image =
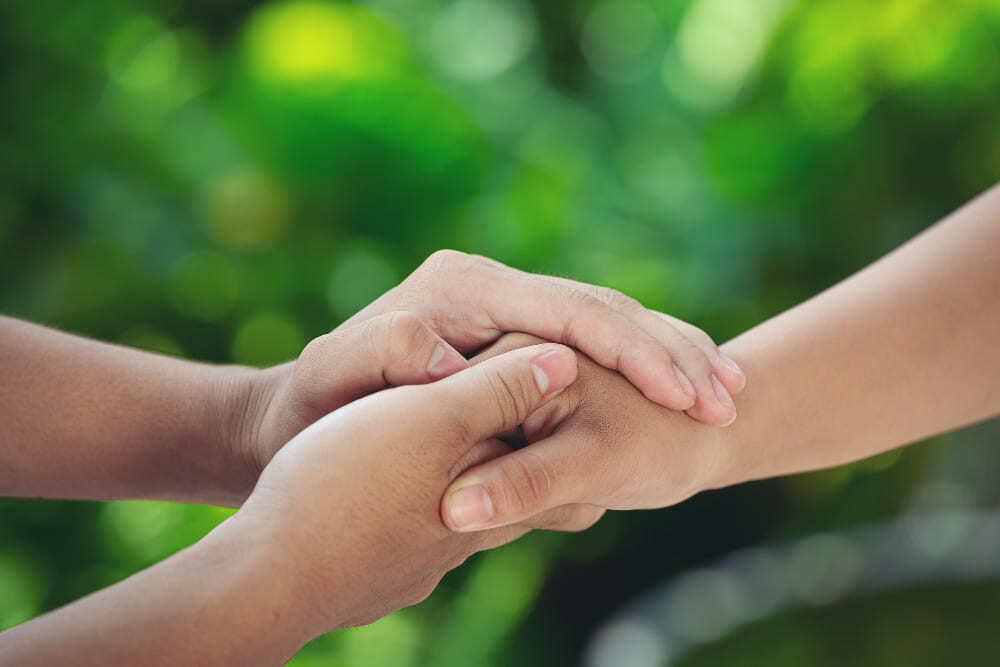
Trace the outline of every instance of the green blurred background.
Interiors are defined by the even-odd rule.
[[[199,359],[265,365],[285,360],[402,278],[435,248],[450,247],[485,254],[515,266],[617,287],[652,306],[699,324],[721,341],[804,299],[869,262],[996,181],[1000,175],[1000,1],[911,0],[373,0],[366,2],[211,0],[6,0],[0,14],[0,311],[96,337]],[[305,648],[294,665],[572,665],[601,623],[644,590],[740,548],[835,531],[927,508],[988,508],[1000,502],[994,432],[983,428],[843,468],[706,494],[671,510],[612,514],[584,535],[534,534],[509,547],[475,557],[447,578],[430,600],[369,627],[325,636]],[[0,504],[0,627],[10,626],[133,573],[195,540],[229,512],[153,502],[94,503],[4,499]],[[906,649],[914,632],[944,647],[970,646],[964,612],[948,613],[957,590],[944,583],[883,601],[901,620],[885,640]],[[746,664],[767,655],[771,665],[797,665],[831,641],[798,613],[771,618],[762,641],[734,641],[690,664]],[[810,611],[862,624],[855,601]],[[1000,619],[995,595],[970,598],[980,615]],[[852,658],[828,664],[859,664],[867,649],[859,642]]]

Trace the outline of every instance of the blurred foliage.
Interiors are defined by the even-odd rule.
[[[991,184],[1000,172],[1000,1],[726,0],[374,0],[357,4],[307,0],[261,3],[250,0],[41,0],[0,4],[0,307],[4,312],[97,337],[204,360],[265,364],[283,361],[403,277],[435,248],[452,247],[481,253],[528,270],[552,272],[618,288],[726,338],[809,296],[870,261]],[[594,626],[636,592],[681,570],[746,544],[849,525],[896,512],[927,465],[926,447],[837,470],[709,494],[667,511],[615,514],[581,536],[538,535],[474,559],[450,577],[429,601],[369,627],[322,637],[304,650],[294,665],[571,665]],[[191,542],[226,515],[226,511],[149,502],[83,503],[8,500],[0,504],[0,625],[10,625],[119,579]],[[815,656],[824,636],[792,618],[768,639],[769,649]],[[915,620],[891,639],[902,650],[922,625]],[[749,645],[726,655],[744,665]]]
[[[904,591],[864,596],[826,607],[792,609],[737,632],[731,637],[692,654],[679,664],[685,667],[704,665],[731,665],[771,667],[809,665],[814,667],[906,665],[910,667],[936,667],[953,664],[977,664],[995,651],[995,623],[1000,610],[1000,585],[994,583],[987,585],[977,584],[953,584],[949,586],[924,586]]]

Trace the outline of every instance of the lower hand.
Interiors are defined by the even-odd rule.
[[[394,609],[424,599],[443,575],[476,551],[503,544],[523,534],[524,527],[509,527],[472,534],[454,534],[443,525],[439,512],[440,492],[464,469],[496,454],[495,434],[514,428],[576,378],[575,354],[560,345],[546,344],[513,351],[429,385],[394,388],[353,402],[324,417],[295,437],[275,455],[237,516],[237,522],[269,536],[283,563],[274,576],[286,573],[306,608],[315,608],[313,634],[371,621]],[[580,517],[580,523],[592,523],[600,511],[590,507],[590,517]]]
[[[609,369],[617,370],[654,403],[685,412],[696,420],[717,425],[729,424],[736,416],[731,395],[741,391],[746,380],[736,364],[723,355],[703,331],[683,321],[652,311],[614,290],[559,278],[524,273],[488,259],[442,250],[433,255],[407,279],[328,334],[313,339],[296,361],[265,370],[245,372],[228,381],[222,422],[243,488],[250,489],[262,469],[285,442],[320,417],[355,399],[391,386],[432,382],[468,366],[463,354],[480,348],[508,331],[524,331],[578,348]]]
[[[674,504],[712,486],[724,464],[723,448],[718,444],[724,431],[707,427],[647,400],[621,376],[580,357],[578,379],[560,395],[527,418],[522,428],[528,446],[465,471],[449,488],[442,501],[442,517],[454,531],[472,531],[506,525],[567,504],[587,504],[608,509],[658,508]],[[538,341],[527,335],[508,335],[473,362]]]

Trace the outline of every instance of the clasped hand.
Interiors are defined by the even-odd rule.
[[[523,274],[486,259],[448,253],[436,255],[409,279],[332,332],[313,341],[293,364],[258,372],[250,378],[246,414],[238,438],[260,479],[240,512],[282,546],[284,569],[293,581],[308,573],[318,632],[369,621],[428,595],[443,574],[474,552],[508,542],[532,528],[582,530],[598,520],[606,507],[626,507],[631,499],[602,495],[629,466],[614,468],[602,460],[590,494],[552,485],[545,461],[526,449],[516,453],[496,435],[520,429],[534,441],[552,432],[582,398],[578,390],[540,409],[577,378],[577,356],[572,349],[536,338],[509,336],[469,363],[462,354],[496,340],[503,330],[530,330],[572,345],[606,364],[605,369],[581,354],[589,389],[600,393],[596,377],[626,386],[647,410],[667,412],[662,404],[711,423],[726,424],[736,416],[729,393],[743,389],[743,374],[696,328],[645,309],[615,292],[559,279]],[[577,430],[580,448],[588,448],[605,434],[578,432],[583,420],[562,428],[550,446],[571,456],[564,443]],[[690,494],[690,482],[664,493],[664,501]],[[452,488],[439,512],[443,490],[470,467],[472,471]]]

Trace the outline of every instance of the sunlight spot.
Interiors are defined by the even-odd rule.
[[[658,667],[669,663],[670,651],[665,639],[653,628],[637,620],[623,620],[600,629],[591,644],[584,661],[586,667]]]
[[[362,245],[350,248],[341,255],[331,272],[327,292],[328,301],[335,314],[342,319],[346,319],[376,299],[399,282],[399,277],[393,265],[385,258],[375,251]]]
[[[268,366],[297,358],[306,342],[305,336],[297,323],[283,314],[270,312],[261,312],[253,315],[240,324],[235,334],[231,351],[232,360],[238,363],[254,366]]]
[[[435,59],[441,68],[455,77],[467,79],[487,79],[502,73],[523,59],[530,50],[535,38],[535,29],[528,9],[519,3],[496,0],[461,0],[445,8],[434,25],[431,34],[431,48]]]
[[[660,25],[659,17],[647,3],[636,0],[606,0],[593,7],[584,24],[581,39],[581,47],[590,66],[601,77],[611,81],[622,82],[634,81],[646,73],[651,65],[648,59],[648,54],[657,36]]]
[[[811,604],[822,605],[835,601],[850,590],[863,570],[864,555],[852,539],[841,535],[819,534],[802,539],[791,551],[785,572],[787,579],[797,599]]]
[[[403,49],[396,37],[379,19],[362,7],[311,0],[300,0],[270,5],[260,10],[252,17],[247,30],[247,47],[255,69],[266,78],[288,81],[309,81],[317,79],[348,80],[381,76],[397,68]]]
[[[709,109],[720,108],[732,101],[747,82],[750,74],[761,58],[774,31],[786,12],[788,4],[787,0],[699,0],[691,6],[682,22],[677,39],[664,64],[663,76],[666,86],[679,99],[694,107]]]
[[[744,621],[753,605],[739,579],[733,574],[718,569],[705,569],[693,572],[679,581],[671,597],[671,603],[667,618],[672,633],[691,641],[700,642],[711,640],[722,636]]]
[[[204,196],[204,210],[209,225],[218,240],[229,246],[256,246],[272,244],[284,234],[289,222],[288,204],[285,192],[276,180],[255,169],[243,168],[227,172],[210,181]]]
[[[204,250],[187,254],[176,262],[171,270],[168,285],[168,297],[175,310],[186,317],[203,321],[217,321],[227,314],[237,302],[240,292],[240,276],[228,257],[220,253]]]

